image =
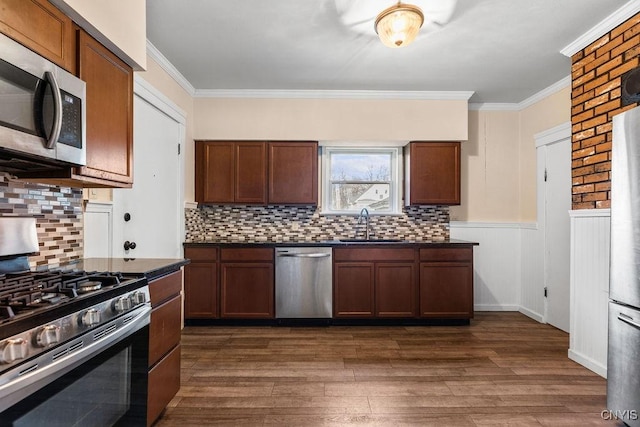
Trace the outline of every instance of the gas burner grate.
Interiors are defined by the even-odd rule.
[[[54,305],[81,295],[97,291],[105,287],[117,286],[126,280],[121,273],[90,272],[78,271],[56,271],[54,272],[40,272],[12,273],[0,275],[0,319],[6,319],[14,317],[22,312]]]

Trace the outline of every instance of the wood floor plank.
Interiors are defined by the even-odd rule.
[[[568,334],[547,325],[541,324],[519,313],[500,312],[496,313],[477,313],[469,326],[396,326],[272,327],[191,326],[184,329],[182,336],[182,387],[157,423],[159,427],[180,427],[216,425],[267,426],[549,426],[616,425],[602,419],[600,413],[606,406],[606,380],[567,358]]]

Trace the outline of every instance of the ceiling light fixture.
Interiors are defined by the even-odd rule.
[[[383,44],[389,47],[395,48],[403,47],[411,43],[416,37],[424,21],[424,16],[420,8],[416,6],[408,4],[403,4],[399,1],[396,5],[390,7],[381,12],[377,17],[375,21],[375,30]]]

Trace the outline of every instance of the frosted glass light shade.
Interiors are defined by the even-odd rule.
[[[422,12],[418,7],[412,5],[399,3],[387,9],[386,9],[379,14],[375,22],[375,29],[380,39],[384,45],[393,48],[403,47],[411,43],[416,37],[424,21],[424,16]]]

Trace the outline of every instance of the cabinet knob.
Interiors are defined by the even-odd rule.
[[[125,250],[127,250],[132,249],[132,250],[136,248],[136,244],[135,242],[125,241],[123,246]]]

